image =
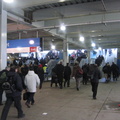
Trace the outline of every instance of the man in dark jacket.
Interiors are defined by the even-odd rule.
[[[119,75],[119,67],[113,62],[112,61],[111,70],[113,77],[113,81],[117,81],[117,79]]]
[[[14,85],[14,91],[8,92],[10,93],[6,92],[6,95],[7,99],[4,107],[2,111],[1,120],[6,120],[10,107],[14,101],[14,104],[17,110],[18,114],[18,118],[22,118],[26,115],[24,114],[23,113],[23,112],[21,104],[21,93],[23,89],[22,85],[22,81],[16,70],[15,67],[12,67],[9,72],[8,71],[7,77],[11,77],[12,75],[13,79],[12,78]]]
[[[1,78],[0,81],[0,105],[3,105],[2,102],[3,89],[2,88],[2,82],[5,81],[7,74],[10,69],[10,67],[6,67],[5,69],[0,72],[0,76],[5,73],[5,78]]]
[[[103,71],[105,76],[106,82],[105,80],[106,83],[110,82],[111,78],[111,68],[109,63],[108,63],[103,67]]]
[[[65,88],[66,84],[67,82],[67,87],[70,87],[70,81],[71,69],[69,65],[69,64],[68,62],[64,69],[64,78],[65,80],[64,85]]]
[[[64,70],[64,66],[62,65],[62,61],[60,61],[60,63],[56,65],[56,71],[58,79],[58,82],[59,84],[61,90],[63,86],[63,78]]]
[[[92,89],[93,95],[93,99],[96,99],[97,92],[99,81],[100,78],[101,80],[101,73],[99,69],[98,68],[97,64],[95,64],[95,66],[93,74],[93,78],[91,80]]]

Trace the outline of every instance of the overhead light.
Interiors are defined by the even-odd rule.
[[[59,2],[64,2],[66,0],[59,0]]]
[[[102,39],[97,39],[100,40]]]
[[[66,29],[66,27],[63,23],[62,25],[61,23],[60,30],[65,31]]]
[[[31,40],[30,39],[29,44],[33,45],[31,44],[34,44],[34,40]]]
[[[52,44],[51,49],[55,50],[55,46],[53,45]]]
[[[95,30],[90,31],[93,32],[95,32]]]
[[[94,43],[92,43],[91,46],[94,47],[97,45]]]
[[[82,36],[80,36],[79,40],[82,42],[84,42],[84,37]]]
[[[15,1],[13,0],[2,0],[7,3],[11,3]]]

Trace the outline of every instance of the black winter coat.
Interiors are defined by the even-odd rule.
[[[14,97],[21,96],[21,93],[23,89],[22,80],[18,73],[10,71],[10,73],[9,71],[7,76],[9,77],[10,76],[14,76],[15,90],[15,92],[11,93],[7,93],[6,95],[7,97],[11,96]]]
[[[64,78],[66,79],[70,79],[71,72],[71,68],[69,66],[65,66],[64,73]]]
[[[101,80],[101,73],[99,69],[97,68],[99,67],[95,67],[93,74],[93,79],[92,77],[91,82],[93,82],[98,83],[99,81],[100,78]]]

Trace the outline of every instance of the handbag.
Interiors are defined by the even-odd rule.
[[[28,96],[28,93],[26,92],[24,93],[23,94],[23,100],[27,100]]]

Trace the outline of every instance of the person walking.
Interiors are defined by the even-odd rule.
[[[64,87],[66,87],[66,83],[67,83],[67,87],[70,87],[70,81],[71,69],[69,65],[69,63],[67,63],[64,69],[64,79],[65,79],[64,83]]]
[[[64,66],[62,65],[62,61],[60,61],[60,63],[56,65],[56,72],[58,80],[58,82],[61,90],[63,87],[63,80],[64,70]]]
[[[30,102],[32,106],[33,105],[35,101],[34,98],[35,93],[36,91],[36,87],[39,87],[40,83],[40,80],[37,74],[35,74],[33,66],[30,66],[29,69],[28,73],[25,77],[24,83],[25,82],[27,94],[28,96],[26,103],[25,103],[28,108],[30,108]]]
[[[94,67],[93,78],[91,80],[92,89],[93,95],[93,99],[96,99],[98,86],[99,82],[99,79],[101,79],[101,73],[99,69],[98,68],[97,64],[95,64]]]
[[[76,87],[77,91],[79,91],[80,85],[81,80],[82,82],[83,72],[83,71],[80,67],[78,63],[75,63],[74,68],[73,66],[73,70],[72,77],[75,77],[76,83]]]
[[[11,67],[10,70],[7,75],[8,79],[9,77],[13,77],[12,81],[14,84],[14,91],[8,92],[6,92],[6,95],[7,99],[5,103],[5,105],[2,111],[1,118],[0,120],[6,120],[7,118],[7,117],[10,107],[14,101],[14,104],[17,110],[18,114],[18,116],[16,117],[21,118],[25,117],[25,114],[23,112],[21,102],[21,93],[23,89],[22,82],[22,81],[19,75],[18,74],[17,72],[16,74],[16,68],[15,67]]]
[[[88,74],[88,66],[86,62],[82,67],[83,73],[83,82],[82,80],[83,85],[87,85],[88,79],[87,72]]]
[[[102,71],[103,70],[105,77],[105,81],[106,83],[110,82],[111,78],[111,68],[109,63],[105,63],[107,64],[103,67]]]
[[[117,81],[117,79],[119,76],[119,67],[113,62],[112,61],[111,70],[113,77],[113,81]]]
[[[38,67],[37,72],[38,75],[40,80],[40,84],[39,89],[43,88],[42,87],[42,85],[44,81],[44,71],[42,66],[41,63]]]
[[[3,93],[2,84],[6,79],[6,77],[10,69],[10,67],[6,67],[5,69],[0,72],[0,105],[3,105],[2,101],[2,97]]]

